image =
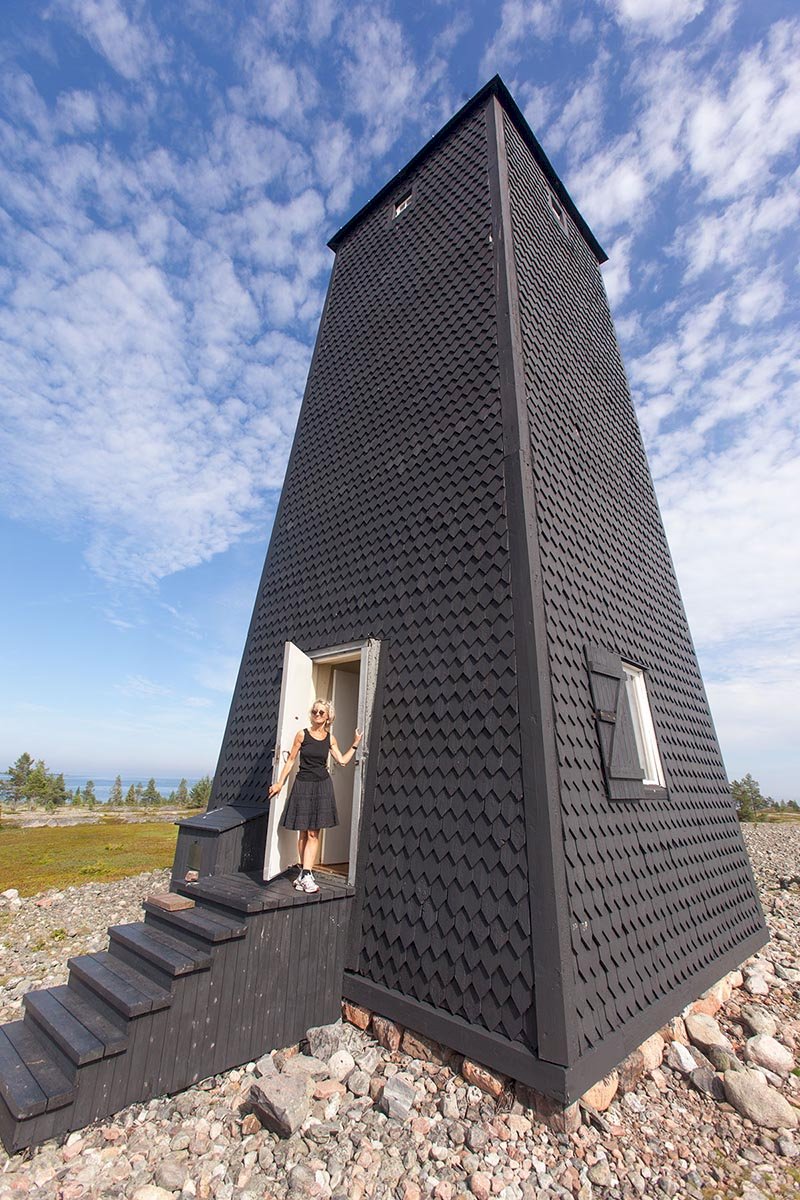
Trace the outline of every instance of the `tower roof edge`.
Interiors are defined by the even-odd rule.
[[[505,84],[499,75],[495,75],[453,115],[406,164],[331,237],[327,244],[335,252],[349,234],[371,210],[387,199],[429,154],[446,139],[450,132],[492,95],[496,96],[522,136],[562,204],[567,210],[599,263],[604,263],[608,257],[575,204]]]

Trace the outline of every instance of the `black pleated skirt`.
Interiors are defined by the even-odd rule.
[[[295,779],[281,823],[284,828],[295,830],[312,830],[332,827],[339,824],[332,781],[328,775],[323,781]]]

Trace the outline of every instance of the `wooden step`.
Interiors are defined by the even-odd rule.
[[[75,1087],[49,1057],[43,1044],[37,1036],[20,1020],[0,1027],[0,1093],[14,1120],[22,1120],[69,1105],[75,1097]]]
[[[179,883],[176,890],[181,894],[199,900],[203,900],[241,914],[248,914],[261,912],[268,906],[263,895],[263,889],[259,889],[246,880],[243,887],[231,876],[206,876],[191,884]]]
[[[127,1048],[129,1037],[65,985],[57,987],[28,993],[23,1000],[26,1016],[52,1040],[71,1062],[78,1066],[120,1053]]]
[[[169,976],[173,978],[208,969],[212,963],[209,951],[201,950],[178,938],[147,925],[143,921],[110,927],[108,932],[112,946],[119,945],[155,966]]]
[[[171,993],[107,952],[103,951],[71,958],[68,963],[71,973],[112,1008],[126,1017],[131,1018],[170,1006],[172,997]]]
[[[191,934],[204,941],[215,944],[246,935],[246,925],[237,918],[227,917],[223,913],[214,912],[199,906],[189,909],[170,912],[145,901],[143,906],[146,914],[161,923],[177,930]],[[146,917],[145,923],[150,927]]]

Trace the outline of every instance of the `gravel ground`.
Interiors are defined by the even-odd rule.
[[[572,1133],[556,1134],[508,1091],[497,1101],[440,1062],[427,1062],[379,1045],[371,1035],[347,1024],[332,1028],[340,1051],[355,1061],[341,1084],[336,1078],[310,1085],[302,1095],[307,1115],[293,1136],[282,1137],[264,1128],[250,1101],[254,1081],[267,1092],[277,1078],[285,1088],[309,1068],[306,1057],[280,1053],[208,1080],[177,1096],[135,1105],[102,1123],[9,1159],[0,1149],[0,1200],[27,1195],[36,1200],[79,1200],[83,1197],[176,1200],[301,1200],[306,1197],[460,1200],[523,1200],[690,1197],[694,1200],[788,1200],[800,1196],[800,1131],[768,1128],[747,1118],[719,1095],[721,1076],[693,1049],[698,1067],[690,1079],[672,1051],[599,1114],[583,1111],[583,1123]],[[774,1021],[777,1052],[793,1065],[800,1053],[800,823],[744,827],[773,940],[745,968],[741,983],[711,1020],[739,1062],[752,1055],[752,1005],[760,1006],[761,1020]],[[26,990],[65,981],[69,956],[105,947],[107,925],[140,919],[142,897],[165,886],[169,872],[157,872],[117,882],[52,892],[0,907],[0,1020],[16,1018]],[[800,1076],[760,1065],[756,1082],[769,1085],[800,1117]],[[386,1115],[390,1093],[413,1104],[404,1120]],[[332,1058],[318,1073],[335,1076]]]

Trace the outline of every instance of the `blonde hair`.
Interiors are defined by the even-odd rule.
[[[335,717],[335,710],[331,701],[321,698],[317,698],[312,704],[311,708],[320,707],[324,707],[327,713],[326,722],[327,728],[330,728]]]

